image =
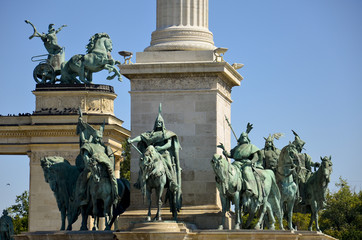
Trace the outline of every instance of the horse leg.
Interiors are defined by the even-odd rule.
[[[264,197],[263,202],[264,203],[262,207],[260,216],[258,221],[254,228],[254,229],[259,230],[261,230],[262,221],[263,221],[265,213],[266,213],[267,207],[267,197]]]
[[[275,230],[275,219],[274,215],[273,210],[270,203],[267,203],[267,213],[266,218],[268,219],[267,224],[268,222],[268,229],[271,230]]]
[[[222,195],[220,191],[219,194],[220,192],[220,197],[222,205],[222,212],[221,225],[219,225],[218,230],[223,230],[223,229],[225,222],[225,216],[227,208],[227,201],[228,201],[225,196]],[[235,207],[236,209],[236,206]]]
[[[83,206],[81,206],[81,209],[82,221],[80,230],[84,231],[88,230],[87,223],[88,216],[87,211],[87,205]]]
[[[63,230],[65,230],[65,224],[66,214],[66,210],[64,206],[61,210],[61,223],[62,221],[61,226],[61,230],[60,228],[61,232]]]
[[[241,209],[240,208],[240,192],[235,192],[234,196],[235,212],[235,229],[238,230],[240,229],[241,219],[240,213]],[[223,218],[225,218],[225,213],[223,213]]]
[[[92,211],[94,220],[93,221],[93,226],[92,230],[94,231],[98,230],[98,213],[97,202],[97,198],[96,200],[93,196],[92,201],[93,205],[93,209]]]
[[[146,194],[149,207],[148,208],[148,212],[146,221],[150,222],[151,220],[151,193],[152,189],[148,189],[148,188],[147,186]]]
[[[318,218],[318,209],[316,205],[315,213],[315,217],[316,231],[321,232],[320,227],[319,229]]]
[[[110,204],[111,206],[110,201],[111,203],[110,198],[109,196],[105,199],[104,200],[104,208],[103,212],[105,219],[105,230],[110,230],[109,220],[111,219]]]
[[[86,83],[85,80],[85,71],[84,60],[81,64],[80,70],[79,73],[79,78],[81,82]]]
[[[107,80],[111,80],[115,78],[115,76],[118,76],[118,79],[121,83],[122,81],[121,74],[119,72],[115,67],[108,64],[106,64],[105,67],[109,72],[109,73],[114,72],[114,74],[110,76],[107,77]]]
[[[67,230],[70,231],[72,230],[72,219],[69,213],[68,213],[67,217],[68,223]]]
[[[89,70],[88,70],[86,75],[88,76],[86,76],[87,82],[88,83],[92,83],[92,72]]]
[[[292,200],[291,198],[288,202],[287,200],[287,222],[289,230],[294,230],[292,222],[293,209],[294,207],[295,198],[294,196]]]
[[[158,204],[157,213],[155,217],[155,220],[158,221],[162,221],[161,214],[161,210],[160,212],[162,205],[162,195],[164,186],[162,184],[160,187],[156,189],[156,195],[158,200]]]
[[[315,221],[316,225],[316,230],[319,231],[318,229],[317,220],[317,215],[318,217],[317,213],[316,208],[317,210],[316,205],[316,201],[312,201],[310,206],[311,208],[311,216],[308,228],[309,231],[313,231],[312,230],[313,221]]]

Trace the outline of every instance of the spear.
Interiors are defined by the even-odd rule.
[[[131,142],[129,142],[131,145],[132,146],[136,149],[136,150],[142,157],[143,153]]]
[[[232,131],[234,136],[235,136],[236,140],[238,140],[238,139],[232,127],[230,122],[229,121],[229,120],[225,114],[226,123],[227,122],[229,126]]]

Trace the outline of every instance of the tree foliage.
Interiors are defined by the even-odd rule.
[[[340,178],[338,183],[335,185],[340,188],[336,193],[329,193],[327,196],[327,203],[324,210],[321,215],[320,227],[323,232],[327,234],[335,237],[339,239],[346,239],[350,240],[357,239],[362,239],[362,194],[361,190],[359,193],[352,192],[346,180]]]
[[[24,191],[21,195],[16,196],[16,201],[15,199],[16,204],[13,205],[6,209],[8,210],[9,216],[13,219],[14,231],[15,234],[19,234],[19,233],[28,231],[28,225],[29,205],[29,195],[28,191]]]
[[[130,167],[131,153],[130,144],[125,140],[122,144],[123,149],[122,153],[123,161],[121,162],[120,171],[120,177],[123,178],[128,179],[126,180],[130,181]]]

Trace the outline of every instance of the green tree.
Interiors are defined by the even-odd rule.
[[[14,233],[17,234],[28,231],[28,225],[29,205],[29,196],[28,191],[24,191],[21,195],[16,196],[16,201],[15,199],[16,204],[13,205],[8,208],[7,209],[8,212],[10,217],[12,217],[14,226]]]
[[[362,239],[362,192],[356,193],[351,191],[350,187],[346,181],[340,177],[339,181],[336,185],[340,189],[335,193],[329,193],[327,196],[327,202],[324,210],[321,215],[320,227],[323,232],[339,239],[346,239],[350,240],[357,239]]]
[[[123,178],[128,179],[126,180],[130,181],[130,167],[131,153],[130,144],[125,140],[122,144],[123,149],[122,153],[123,161],[121,162],[120,171],[120,177]]]

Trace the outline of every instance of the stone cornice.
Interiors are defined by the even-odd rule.
[[[32,149],[44,147],[48,149],[68,149],[71,145],[73,149],[79,147],[79,137],[76,133],[76,124],[78,116],[38,116],[4,117],[0,117],[0,145],[0,152],[4,154],[25,154]],[[104,141],[116,150],[121,149],[121,142],[128,138],[130,135],[130,131],[122,127],[122,121],[112,116],[86,115],[82,117],[97,130],[105,118],[106,122],[104,133]],[[63,119],[58,119],[59,123],[54,122],[54,118],[61,118]],[[31,123],[39,122],[35,124]]]
[[[139,78],[149,77],[153,75],[173,75],[173,76],[181,74],[210,74],[215,73],[221,75],[223,80],[227,82],[231,86],[240,86],[240,83],[243,78],[239,73],[226,62],[187,62],[183,63],[149,63],[126,65],[119,65],[121,73],[126,77],[130,79]]]

